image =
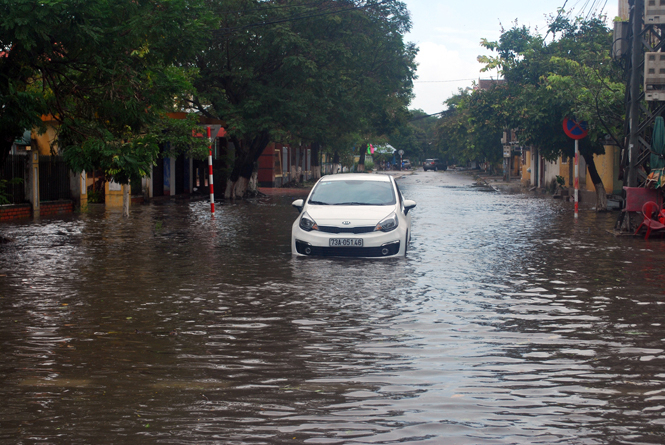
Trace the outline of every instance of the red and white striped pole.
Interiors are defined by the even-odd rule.
[[[212,151],[211,129],[209,125],[207,128],[207,134],[209,141],[209,154],[208,158],[209,170],[209,179],[210,197],[211,213],[214,217],[215,208],[214,203],[214,197],[213,174]]]
[[[574,218],[577,219],[578,217],[578,200],[579,178],[579,154],[578,141],[579,140],[575,139],[575,147],[574,170]]]

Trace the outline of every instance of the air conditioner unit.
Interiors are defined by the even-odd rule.
[[[614,26],[613,38],[612,53],[612,59],[619,59],[628,53],[629,50],[628,39],[629,22],[614,21]]]
[[[646,101],[665,101],[665,52],[646,52],[645,55],[644,87],[645,97]]]
[[[644,15],[645,24],[649,25],[652,24],[665,24],[665,0],[646,0],[645,5],[645,17]]]

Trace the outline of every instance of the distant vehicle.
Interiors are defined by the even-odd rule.
[[[406,159],[405,158],[402,162],[402,169],[411,169],[412,167],[410,160]]]
[[[306,200],[298,199],[291,204],[301,212],[292,227],[291,249],[293,255],[300,256],[394,257],[405,256],[410,239],[411,217],[409,211],[416,206],[416,202],[404,199],[393,177],[389,175],[345,174],[323,176],[314,187]]]
[[[444,172],[447,168],[446,164],[439,159],[437,158],[432,158],[430,159],[426,159],[423,163],[423,170],[425,171],[432,170],[436,171],[440,170],[444,170]]]

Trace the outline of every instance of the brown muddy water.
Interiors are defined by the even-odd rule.
[[[665,355],[664,351],[665,241],[613,237],[604,230],[612,227],[617,213],[597,214],[585,210],[575,224],[571,204],[548,199],[485,192],[472,187],[451,172],[421,172],[399,180],[405,197],[419,202],[413,214],[413,241],[407,259],[382,260],[291,258],[290,227],[297,214],[290,204],[294,197],[277,196],[218,206],[216,219],[211,220],[207,202],[173,201],[134,207],[130,218],[96,209],[80,214],[0,225],[0,234],[14,240],[0,248],[0,442],[10,444],[66,443],[77,444],[292,444],[665,444]]]

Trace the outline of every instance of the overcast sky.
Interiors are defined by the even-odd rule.
[[[541,30],[545,29],[547,15],[556,14],[558,8],[563,6],[566,0],[482,0],[472,1],[428,0],[404,0],[411,12],[412,30],[406,37],[407,41],[416,43],[420,49],[417,59],[418,67],[418,78],[414,84],[415,99],[412,101],[411,108],[419,108],[430,114],[445,110],[443,102],[457,92],[459,88],[470,87],[474,79],[496,77],[496,73],[479,73],[482,66],[476,59],[478,55],[489,53],[479,46],[480,39],[498,40],[502,27],[510,28],[515,20],[522,24]],[[585,16],[590,9],[604,9],[610,21],[618,15],[618,0],[568,0],[566,10],[572,8],[576,11],[583,11]]]

